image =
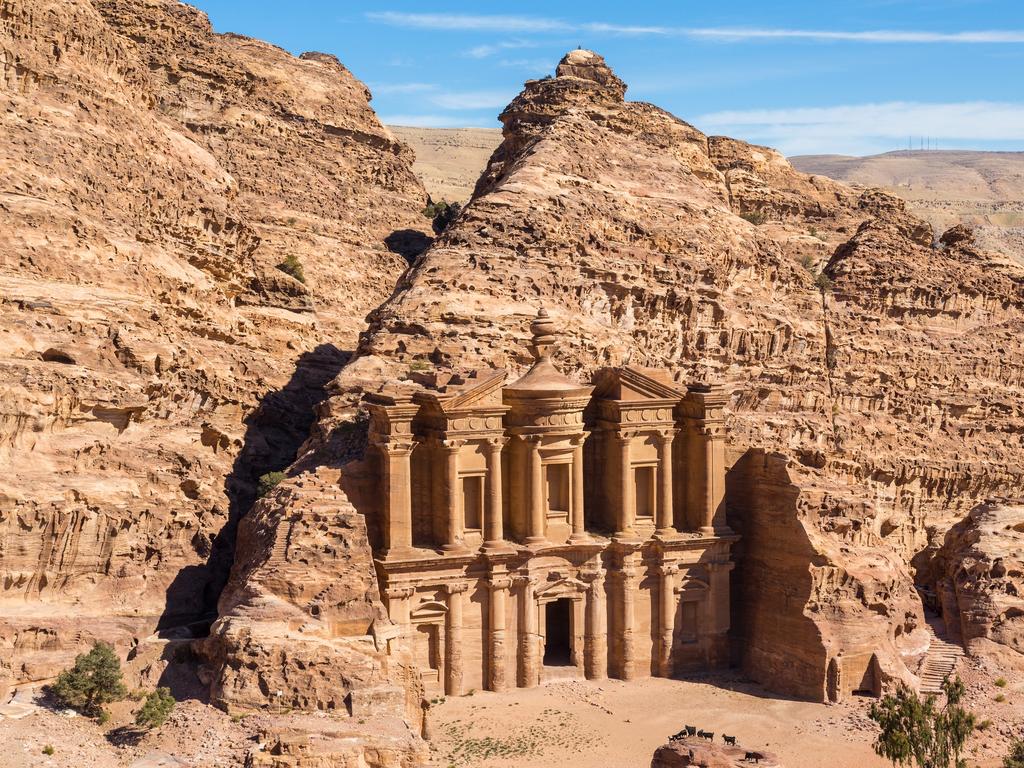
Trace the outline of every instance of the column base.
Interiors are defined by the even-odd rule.
[[[384,554],[384,560],[389,561],[396,561],[414,559],[420,556],[419,550],[410,546],[400,546],[388,549]]]
[[[674,540],[680,538],[680,533],[674,528],[660,528],[655,531],[654,536],[657,538],[664,540]]]
[[[583,544],[592,542],[592,538],[587,532],[575,532],[570,535],[568,542],[571,544]]]
[[[612,537],[612,541],[618,543],[636,544],[641,542],[640,538],[634,530],[630,529],[630,530],[615,532]]]
[[[471,554],[470,549],[462,542],[457,542],[459,543],[447,544],[442,545],[441,549],[444,554],[459,555]]]
[[[485,541],[480,550],[485,554],[503,554],[512,553],[515,551],[513,546],[506,540],[497,540],[493,541]]]
[[[524,543],[527,547],[536,548],[546,545],[549,543],[545,536],[527,536]]]
[[[714,527],[716,526],[703,526],[699,528],[699,533],[703,536],[711,537],[716,536],[727,536],[734,535],[734,531],[730,527],[726,526]]]

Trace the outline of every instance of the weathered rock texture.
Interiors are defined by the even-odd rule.
[[[651,768],[687,768],[688,766],[708,768],[735,768],[735,766],[753,764],[770,768],[782,768],[783,764],[771,753],[755,749],[746,749],[741,746],[730,746],[692,737],[671,741],[656,750],[650,764]]]
[[[705,134],[654,106],[623,101],[625,86],[595,53],[568,53],[553,78],[531,81],[503,113],[504,138],[461,216],[403,278],[395,295],[374,313],[357,355],[336,382],[341,391],[320,422],[324,431],[342,418],[355,393],[388,377],[418,379],[423,368],[492,365],[516,370],[526,364],[526,321],[543,303],[568,331],[556,358],[561,369],[585,377],[598,366],[623,364],[673,368],[681,380],[725,381],[731,388],[733,524],[749,541],[737,572],[734,623],[738,650],[750,674],[777,690],[822,700],[832,679],[837,695],[910,676],[927,644],[921,607],[914,594],[911,561],[983,496],[1020,490],[1024,479],[1019,459],[1024,432],[1019,337],[1024,328],[1024,268],[974,245],[969,231],[955,230],[936,247],[928,224],[908,214],[900,201],[879,191],[859,192],[822,177],[799,174],[775,151]]]
[[[995,643],[1024,655],[1024,502],[1003,500],[988,502],[977,507],[962,521],[949,530],[937,558],[937,588],[944,618],[951,635],[972,650],[984,649],[988,643]]]
[[[0,4],[0,301],[0,569],[0,684],[48,678],[94,636],[126,644],[158,627],[186,624],[211,612],[231,561],[232,522],[252,501],[255,476],[288,465],[305,435],[324,386],[338,371],[367,311],[388,296],[406,262],[386,247],[393,232],[421,227],[424,192],[410,171],[411,153],[393,140],[368,107],[366,90],[332,57],[309,53],[298,59],[269,44],[212,32],[205,15],[174,1],[2,0]],[[306,285],[274,267],[293,254],[305,267]]]

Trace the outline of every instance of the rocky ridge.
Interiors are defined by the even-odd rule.
[[[158,628],[189,634],[184,626],[211,616],[232,559],[235,520],[252,502],[257,476],[290,463],[329,381],[343,364],[366,312],[387,297],[407,262],[387,247],[395,232],[426,239],[420,210],[426,195],[410,170],[411,153],[381,125],[368,105],[368,92],[335,58],[315,53],[296,58],[278,48],[239,36],[214,34],[204,14],[172,0],[1,0],[0,5],[0,377],[0,459],[0,563],[3,573],[0,686],[49,678],[96,636],[126,647]],[[291,254],[305,269],[305,284],[275,267]]]
[[[858,191],[820,176],[799,174],[774,150],[710,136],[652,105],[624,101],[625,86],[595,53],[568,53],[553,78],[531,81],[503,113],[504,138],[461,216],[404,276],[394,296],[374,312],[355,359],[341,372],[318,428],[321,435],[348,418],[358,393],[390,377],[428,382],[422,368],[525,367],[527,320],[542,303],[569,331],[556,355],[562,368],[584,378],[601,365],[629,364],[671,368],[680,380],[720,380],[731,389],[730,424],[734,458],[730,518],[741,535],[734,624],[744,663],[756,678],[779,691],[820,699],[827,696],[826,669],[833,658],[846,671],[873,669],[866,687],[877,687],[893,677],[912,680],[929,642],[914,582],[944,531],[987,494],[1013,492],[1024,483],[1019,461],[1024,425],[1017,337],[1024,326],[1024,270],[1015,262],[979,247],[966,229],[954,229],[937,244],[928,224],[908,213],[901,201],[877,190]]]

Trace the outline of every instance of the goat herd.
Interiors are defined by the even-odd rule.
[[[714,741],[715,732],[708,732],[693,726],[685,725],[684,729],[669,737],[670,742],[678,741],[688,737],[694,737],[704,739],[710,742]],[[752,762],[756,764],[766,757],[760,752],[746,751],[744,758],[744,762]],[[726,745],[735,747],[737,744],[737,737],[722,734],[723,741]]]

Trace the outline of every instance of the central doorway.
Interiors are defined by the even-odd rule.
[[[572,633],[571,629],[572,601],[567,598],[561,598],[545,604],[545,619],[546,631],[543,664],[547,666],[572,666]]]

